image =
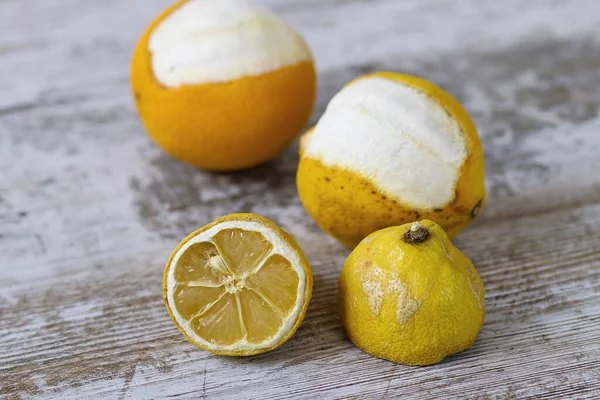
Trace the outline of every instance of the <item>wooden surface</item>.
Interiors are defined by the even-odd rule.
[[[0,398],[89,399],[221,399],[447,398],[488,399],[600,398],[600,3],[595,0],[419,1],[379,0],[265,0],[260,2],[283,16],[306,36],[318,61],[320,92],[313,123],[333,94],[349,79],[366,72],[389,69],[418,74],[443,86],[465,103],[480,130],[486,154],[488,204],[478,221],[455,241],[477,266],[486,287],[487,316],[475,347],[429,368],[410,368],[379,360],[360,352],[346,340],[338,318],[336,300],[337,277],[348,250],[323,234],[304,212],[295,190],[296,147],[268,165],[244,173],[211,175],[183,165],[163,154],[147,137],[135,113],[128,90],[128,61],[135,41],[149,21],[170,2],[166,0],[2,0],[0,12]],[[216,357],[192,347],[176,330],[162,305],[161,280],[164,262],[180,237],[219,216],[236,211],[252,211],[273,219],[295,235],[306,252],[315,274],[314,296],[305,322],[289,342],[269,354],[241,359]]]

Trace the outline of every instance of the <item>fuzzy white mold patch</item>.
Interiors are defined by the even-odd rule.
[[[442,207],[452,200],[461,168],[468,155],[466,139],[458,123],[444,108],[421,91],[407,85],[386,78],[370,77],[355,82],[341,90],[330,102],[325,113],[316,126],[306,146],[303,156],[318,160],[325,164],[354,172],[367,179],[389,196],[403,203],[416,208],[431,208]]]
[[[410,296],[408,288],[408,285],[398,280],[398,282],[395,286],[395,293],[397,294],[396,303],[396,318],[399,324],[406,325],[408,322],[420,308],[422,303],[421,301],[418,301]]]
[[[371,312],[374,316],[379,316],[383,304],[384,298],[390,296],[396,300],[396,319],[401,325],[405,325],[411,319],[421,306],[422,302],[410,296],[408,285],[396,277],[390,279],[390,273],[378,267],[372,267],[365,275],[363,282],[362,289],[367,298],[368,305]]]
[[[282,20],[270,13],[256,10],[244,0],[191,0],[175,10],[156,26],[149,39],[149,49],[155,78],[166,87],[230,81],[246,76],[255,76],[312,59],[310,52],[302,38]]]
[[[372,267],[366,274],[363,281],[362,288],[364,294],[366,295],[369,308],[372,314],[376,316],[379,315],[383,302],[383,298],[384,294],[382,286],[380,282],[380,277],[382,272],[380,268],[376,267]]]

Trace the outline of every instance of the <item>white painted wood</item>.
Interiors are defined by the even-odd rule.
[[[336,291],[338,272],[349,251],[324,235],[304,213],[294,187],[296,148],[266,166],[245,173],[211,175],[170,160],[148,140],[137,118],[128,91],[128,62],[133,45],[146,24],[170,2],[163,0],[6,0],[0,3],[0,398],[66,398],[136,399],[159,398],[432,398],[600,398],[600,118],[600,4],[594,0],[528,1],[267,0],[259,2],[275,11],[305,35],[317,59],[320,76],[320,97],[313,121],[321,114],[328,99],[348,80],[362,73],[385,68],[419,74],[442,85],[464,102],[480,130],[486,152],[488,203],[479,220],[455,241],[478,267],[486,288],[487,318],[475,347],[430,368],[403,367],[369,357],[346,341],[337,316]],[[193,348],[175,329],[162,305],[161,283],[163,266],[172,248],[186,233],[225,213],[251,210],[278,222],[295,235],[309,257],[315,276],[314,295],[306,320],[291,341],[273,352],[248,359],[219,358]]]

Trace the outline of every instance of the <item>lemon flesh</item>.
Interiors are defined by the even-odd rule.
[[[302,318],[310,295],[306,296],[307,274],[305,269],[292,265],[292,261],[298,261],[291,251],[281,251],[282,239],[274,243],[257,230],[236,228],[213,229],[208,235],[204,232],[192,239],[176,251],[167,267],[165,280],[167,307],[178,327],[191,342],[214,353],[236,355],[256,354],[284,342],[293,332]]]

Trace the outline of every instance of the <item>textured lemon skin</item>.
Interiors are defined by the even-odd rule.
[[[483,284],[469,259],[454,247],[441,227],[433,222],[426,220],[420,224],[430,230],[430,237],[420,244],[408,244],[403,239],[411,224],[383,229],[370,235],[356,247],[344,263],[339,280],[339,303],[342,320],[349,339],[358,347],[370,355],[402,364],[419,366],[437,363],[446,357],[471,347],[478,335],[484,320],[485,309]],[[394,279],[404,283],[410,299],[419,305],[418,310],[402,325],[398,320],[398,291],[389,290]],[[379,282],[383,293],[379,312],[374,315],[369,304],[369,298],[364,289],[364,282],[369,279]]]
[[[294,238],[288,233],[269,220],[256,214],[248,213],[240,213],[224,216],[204,226],[189,234],[186,238],[182,240],[172,252],[166,264],[163,276],[163,299],[168,313],[176,327],[189,342],[202,349],[218,355],[227,356],[250,356],[264,353],[272,350],[278,347],[292,337],[302,322],[311,299],[312,293],[313,278],[312,271],[301,248]],[[192,339],[178,323],[168,303],[167,290],[167,280],[171,263],[178,251],[189,241],[202,232],[206,231],[214,226],[226,221],[241,221],[256,222],[273,230],[282,240],[286,244],[297,251],[303,269],[306,275],[306,282],[304,296],[304,302],[298,318],[289,333],[285,336],[277,343],[271,347],[253,350],[224,351],[212,349],[205,346]]]
[[[308,121],[313,109],[316,93],[316,73],[313,61],[307,61],[284,67],[261,75],[244,77],[227,82],[187,85],[171,88],[161,85],[154,76],[148,44],[150,36],[156,27],[175,10],[186,2],[182,1],[169,8],[149,26],[137,44],[131,63],[131,88],[139,115],[147,131],[157,144],[173,157],[200,168],[219,171],[241,170],[261,164],[277,156],[296,138]]]
[[[396,201],[391,194],[383,192],[371,182],[353,171],[324,164],[318,160],[306,157],[303,151],[310,139],[311,130],[301,137],[300,159],[297,175],[297,188],[304,207],[322,229],[347,246],[354,247],[369,234],[385,227],[399,225],[421,219],[430,219],[441,225],[452,239],[478,215],[485,202],[484,171],[484,156],[477,131],[468,114],[457,100],[439,87],[418,77],[392,73],[375,73],[356,79],[358,80],[373,76],[394,80],[421,90],[443,107],[456,119],[465,135],[467,146],[467,157],[461,168],[453,197],[443,208],[418,208]],[[382,159],[380,163],[389,163],[394,161]]]

